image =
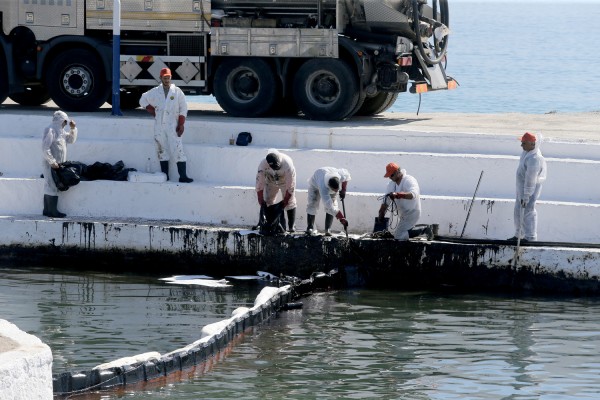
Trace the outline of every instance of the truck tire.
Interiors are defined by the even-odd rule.
[[[307,118],[318,120],[343,120],[351,114],[359,100],[359,89],[356,75],[346,63],[338,59],[311,59],[301,66],[294,79],[293,89],[294,97],[299,108]]]
[[[46,103],[50,100],[50,96],[46,88],[42,86],[28,86],[24,92],[18,93],[14,93],[9,96],[14,102],[24,106],[38,106]]]
[[[105,74],[100,60],[93,52],[83,49],[74,49],[62,52],[50,62],[46,77],[46,85],[52,99],[59,107],[68,111],[95,111],[107,101],[111,86],[104,78]]]
[[[355,115],[364,116],[370,116],[378,114],[383,112],[390,108],[394,103],[398,96],[398,93],[382,92],[378,92],[375,96],[366,98],[361,108],[357,111]]]
[[[266,61],[259,59],[233,59],[223,62],[218,68],[215,75],[214,95],[217,101],[224,111],[233,116],[240,117],[260,117],[266,115],[274,109],[277,97],[278,87],[274,72]]]

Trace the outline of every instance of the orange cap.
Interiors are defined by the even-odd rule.
[[[400,168],[396,163],[388,163],[386,167],[386,174],[383,176],[386,178],[390,177],[392,174]]]
[[[169,68],[162,68],[160,71],[160,77],[162,78],[164,76],[172,76],[171,71]]]
[[[521,141],[524,142],[536,142],[536,137],[534,134],[527,132],[522,136]]]

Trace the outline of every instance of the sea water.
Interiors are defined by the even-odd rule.
[[[600,111],[600,54],[597,49],[597,42],[600,38],[600,0],[495,1],[491,0],[449,0],[451,34],[449,41],[446,69],[448,75],[454,77],[460,85],[456,90],[431,92],[422,95],[419,110],[419,95],[407,93],[401,93],[389,112],[403,112],[503,113],[514,112],[539,114],[555,112],[569,112]],[[213,96],[190,96],[187,101],[216,103]]]
[[[596,399],[600,390],[600,330],[596,321],[600,311],[600,298],[523,297],[366,290],[345,290],[318,293],[302,298],[303,308],[286,312],[236,338],[222,353],[196,368],[136,386],[72,397],[78,399],[170,399],[185,400],[208,399],[368,399]],[[202,326],[230,316],[232,310],[240,306],[251,306],[262,285],[240,281],[227,288],[209,288],[169,284],[155,276],[117,275],[89,271],[73,272],[34,266],[0,267],[0,317],[35,335],[51,347],[54,359],[53,373],[88,370],[97,364],[150,351],[165,353],[187,345],[199,338]]]

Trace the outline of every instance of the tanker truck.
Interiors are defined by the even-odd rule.
[[[160,83],[159,72],[165,66],[173,71],[172,81],[188,95],[213,95],[225,112],[236,117],[259,117],[298,114],[313,120],[343,120],[354,115],[371,116],[387,110],[402,92],[421,93],[456,88],[457,82],[446,74],[449,27],[448,0],[286,0],[120,0],[119,102],[122,110],[137,108],[141,93]],[[113,90],[113,8],[118,2],[111,0],[0,0],[0,104],[8,98],[21,105],[36,106],[51,101],[66,111],[94,111],[117,95]]]

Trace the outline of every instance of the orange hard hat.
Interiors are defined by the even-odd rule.
[[[536,137],[534,134],[527,132],[521,137],[521,141],[524,142],[536,142]]]
[[[386,178],[390,177],[392,174],[400,168],[396,163],[388,163],[386,167],[386,174],[383,176]]]

